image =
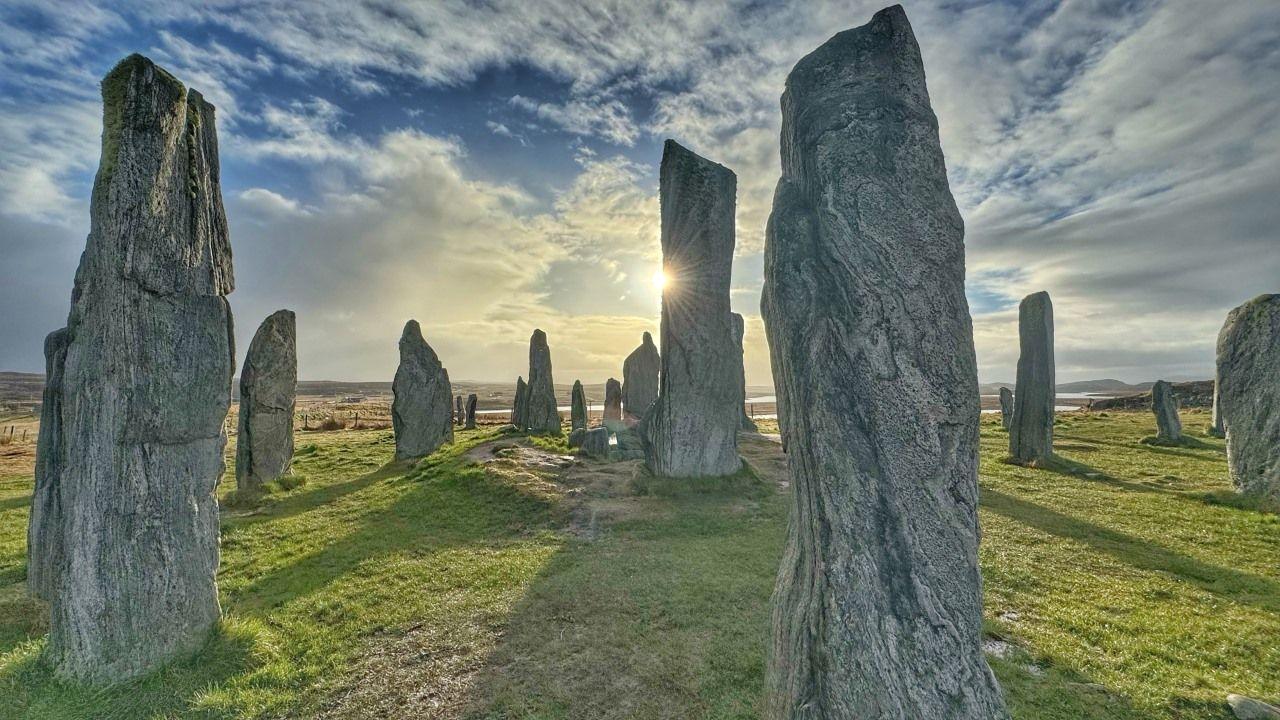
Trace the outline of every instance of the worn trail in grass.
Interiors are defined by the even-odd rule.
[[[0,717],[737,718],[758,717],[768,626],[768,602],[785,532],[788,491],[778,484],[782,458],[775,443],[744,437],[744,451],[755,471],[726,481],[693,484],[645,481],[629,463],[539,464],[565,448],[548,440],[481,468],[468,450],[496,435],[485,430],[460,434],[460,442],[411,470],[389,464],[393,446],[387,431],[300,435],[297,470],[306,484],[224,512],[221,586],[225,625],[201,656],[139,683],[98,693],[56,684],[38,660],[47,622],[22,591],[29,476],[0,478]],[[1227,718],[1226,692],[1280,699],[1280,518],[1236,501],[1229,491],[1220,441],[1202,437],[1199,448],[1160,448],[1139,443],[1154,427],[1147,413],[1060,414],[1057,435],[1061,463],[1048,470],[1002,464],[1007,439],[994,416],[983,418],[982,511],[988,642],[993,664],[1019,720],[1094,718]],[[1208,414],[1183,413],[1188,430],[1199,435]]]

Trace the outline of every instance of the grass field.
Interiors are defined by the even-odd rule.
[[[481,428],[412,470],[389,464],[394,445],[387,430],[299,435],[295,467],[304,485],[224,510],[220,589],[225,621],[203,653],[143,681],[103,690],[60,685],[39,661],[48,622],[23,590],[29,474],[0,477],[0,718],[324,717],[329,718],[746,718],[758,716],[770,593],[785,531],[787,495],[777,484],[782,459],[774,442],[743,439],[754,472],[704,485],[636,480],[632,463],[559,465],[554,443],[502,452],[482,467],[498,431]],[[1276,701],[1280,692],[1280,516],[1237,502],[1229,491],[1221,442],[1202,436],[1209,415],[1188,411],[1182,418],[1200,446],[1168,449],[1139,442],[1154,430],[1150,413],[1060,414],[1057,436],[1062,463],[1048,470],[1002,464],[1005,436],[994,415],[983,418],[982,513],[988,652],[1018,720],[1230,718],[1224,697],[1230,691]]]

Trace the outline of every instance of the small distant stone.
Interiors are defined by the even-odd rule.
[[[1264,702],[1249,697],[1236,694],[1228,694],[1227,702],[1235,716],[1240,720],[1280,720],[1280,709]]]

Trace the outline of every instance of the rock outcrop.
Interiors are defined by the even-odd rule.
[[[671,477],[708,477],[732,474],[742,466],[737,450],[737,434],[742,418],[738,378],[742,362],[733,336],[729,292],[735,236],[736,175],[727,168],[694,154],[673,141],[666,140],[660,171],[661,235],[664,271],[667,277],[662,296],[661,336],[662,348],[659,395],[641,425],[646,436],[646,466],[655,475]]]
[[[621,409],[624,416],[633,423],[641,419],[657,398],[659,389],[659,375],[661,367],[661,358],[650,333],[644,331],[641,343],[624,361],[623,372]]]
[[[1152,407],[1157,423],[1157,439],[1166,442],[1175,443],[1181,440],[1181,424],[1178,414],[1178,407],[1174,397],[1171,384],[1163,380],[1157,380],[1152,388]]]
[[[583,429],[587,429],[587,401],[582,383],[578,380],[575,380],[571,393],[571,430]]]
[[[1014,406],[1014,398],[1013,393],[1008,387],[1001,387],[999,391],[999,401],[1002,425],[1007,432],[1011,426]]]
[[[554,390],[551,357],[546,335],[541,329],[536,329],[530,339],[529,362],[529,376],[527,393],[525,426],[531,432],[541,434],[558,434],[562,432],[561,421]]]
[[[231,250],[221,195],[214,107],[143,56],[133,55],[120,62],[101,83],[104,105],[101,161],[92,192],[90,230],[76,275],[67,329],[50,338],[48,385],[39,448],[37,491],[32,514],[37,592],[52,602],[46,657],[57,676],[87,682],[118,682],[137,677],[202,646],[220,615],[216,585],[219,527],[215,489],[224,470],[225,419],[230,403],[234,358],[232,318],[226,297],[233,289]]]
[[[1219,334],[1217,344],[1217,375],[1220,386],[1221,415],[1226,433],[1229,471],[1236,489],[1244,494],[1280,503],[1280,293],[1260,296],[1232,310]]]
[[[1053,313],[1052,304],[1048,293],[1041,291],[1023,298],[1019,308],[1019,329],[1020,353],[1017,368],[1014,409],[1009,429],[1010,456],[1016,462],[1030,464],[1046,461],[1053,456],[1053,430],[1055,399],[1055,379]]]
[[[516,385],[512,411],[511,416],[511,423],[518,431],[524,431],[527,427],[527,415],[528,387],[522,376],[518,377]]]
[[[236,457],[237,488],[250,491],[260,489],[262,485],[289,473],[294,449],[293,427],[297,383],[296,318],[292,311],[280,310],[267,317],[259,327],[251,342],[240,377],[239,406]]]
[[[749,432],[758,432],[758,428],[746,410],[746,396],[745,369],[742,362],[743,350],[743,341],[745,334],[745,324],[744,319],[739,313],[731,313],[733,335],[738,355],[739,387],[740,388],[738,404],[741,409],[741,420],[740,429]]]
[[[399,344],[400,362],[393,383],[392,420],[396,446],[396,460],[421,458],[432,453],[445,443],[454,440],[453,417],[453,394],[448,374],[434,351],[424,339],[417,320],[409,320],[405,326]]]
[[[623,392],[622,385],[614,378],[608,378],[605,385],[605,396],[603,406],[603,423],[607,426],[611,426],[616,430],[621,426],[623,415],[622,405],[623,399]]]
[[[766,234],[763,311],[793,492],[790,528],[773,601],[773,640],[767,669],[767,718],[943,718],[965,720],[1008,718],[998,686],[981,650],[982,609],[978,554],[977,488],[979,399],[972,331],[964,289],[963,223],[948,187],[935,116],[930,107],[919,48],[902,8],[879,11],[868,25],[838,34],[794,66],[782,98],[782,172]],[[664,362],[672,354],[663,338]]]
[[[464,429],[476,429],[476,414],[478,401],[478,397],[474,392],[468,395],[465,406],[465,424]]]

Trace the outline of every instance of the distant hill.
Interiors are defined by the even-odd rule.
[[[1133,384],[1114,379],[1096,379],[1057,384],[1055,391],[1065,393],[1133,394],[1149,391],[1154,382],[1145,382]],[[980,392],[984,395],[993,395],[998,394],[1001,387],[1007,387],[1012,390],[1015,386],[1015,382],[995,382],[980,384]]]

